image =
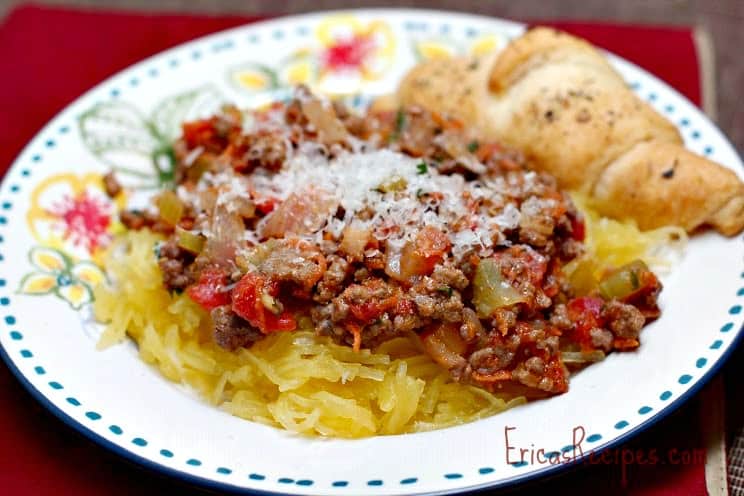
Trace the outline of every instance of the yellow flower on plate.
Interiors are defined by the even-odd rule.
[[[395,36],[390,26],[385,22],[376,20],[365,23],[350,15],[342,15],[330,16],[320,23],[316,30],[316,37],[322,46],[316,55],[318,66],[317,86],[325,93],[347,94],[359,91],[364,83],[382,78],[394,60],[396,43]]]
[[[391,66],[395,57],[396,41],[392,28],[385,22],[379,20],[363,21],[352,15],[340,14],[327,17],[320,22],[314,31],[314,40],[292,52],[275,65],[249,62],[230,68],[228,78],[234,87],[255,94],[281,89],[301,84],[307,85],[317,92],[333,95],[345,95],[358,93],[366,82],[376,81],[382,78]]]
[[[34,238],[42,245],[58,249],[78,259],[97,259],[116,233],[122,230],[116,212],[126,206],[126,194],[122,192],[113,201],[105,194],[102,176],[96,173],[81,175],[66,173],[51,176],[42,181],[31,193],[31,206],[26,214],[27,224]]]
[[[252,92],[257,92],[275,89],[278,85],[277,76],[271,68],[260,64],[248,63],[240,66],[232,70],[230,75],[232,82],[236,87]]]
[[[280,79],[290,85],[306,84],[311,86],[318,78],[318,64],[314,57],[302,51],[297,53],[289,60],[285,66],[281,68],[278,75]]]
[[[477,56],[482,56],[501,49],[505,46],[505,41],[503,37],[495,34],[491,34],[489,35],[485,35],[475,39],[471,44],[469,50],[469,54]]]
[[[466,54],[479,57],[490,54],[503,48],[505,44],[505,40],[502,35],[492,34],[486,34],[478,37],[468,44],[464,45],[448,38],[421,39],[415,40],[413,44],[415,53],[420,59],[425,60],[437,58],[443,58]]]
[[[56,249],[47,247],[33,247],[29,253],[29,261],[36,270],[28,274],[21,280],[18,292],[22,294],[37,296],[53,294],[64,300],[74,309],[78,310],[84,305],[91,302],[93,297],[93,288],[105,279],[105,275],[99,267],[90,261],[81,261],[75,264],[68,256]]]
[[[451,57],[457,54],[459,48],[443,40],[422,40],[414,44],[417,55],[421,58],[425,60],[437,58],[444,58]]]

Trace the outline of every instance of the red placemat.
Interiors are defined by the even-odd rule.
[[[198,36],[257,20],[254,18],[132,14],[84,11],[26,5],[13,11],[0,27],[0,72],[3,76],[0,94],[0,175],[41,126],[73,99],[103,79],[145,57]],[[4,365],[0,365],[0,424],[3,430],[0,445],[0,493],[18,495],[74,494],[79,495],[162,494],[165,490],[181,494],[201,491],[158,476],[123,461],[63,425],[27,394]],[[582,494],[602,488],[604,494],[706,495],[702,444],[698,432],[697,401],[693,401],[625,446],[611,451],[567,475],[523,488],[535,493]],[[606,25],[582,23],[550,23],[584,37],[654,72],[699,105],[701,97],[700,78],[694,40],[691,29]]]

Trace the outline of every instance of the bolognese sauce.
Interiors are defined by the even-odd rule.
[[[272,333],[297,331],[303,319],[310,319],[315,330],[355,349],[372,348],[396,336],[410,336],[456,379],[494,391],[534,398],[566,392],[570,367],[601,359],[607,352],[638,348],[640,329],[659,314],[657,299],[662,284],[640,260],[596,277],[581,267],[585,232],[582,216],[552,177],[532,171],[522,155],[497,143],[479,143],[460,122],[417,108],[357,115],[338,102],[330,103],[300,87],[292,100],[247,113],[229,106],[213,117],[183,124],[183,136],[173,145],[177,164],[175,188],[159,195],[151,212],[125,212],[122,219],[131,228],[154,228],[169,235],[158,251],[164,286],[173,291],[183,291],[212,315],[214,342],[226,349],[248,347]],[[571,263],[571,278],[564,268]]]

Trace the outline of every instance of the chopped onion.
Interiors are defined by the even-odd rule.
[[[159,212],[161,218],[170,225],[175,226],[181,218],[183,214],[184,208],[183,204],[174,191],[166,190],[157,198],[157,205]]]
[[[636,260],[620,268],[602,280],[599,285],[600,293],[607,299],[611,299],[615,298],[620,299],[626,298],[641,289],[641,274],[650,271],[644,262],[640,260]]]
[[[353,223],[344,229],[342,238],[339,249],[356,260],[362,260],[364,255],[364,249],[371,237],[371,231],[368,227],[363,227],[355,223]]]
[[[576,296],[583,296],[588,294],[597,287],[597,280],[595,276],[597,269],[597,264],[593,258],[587,256],[579,258],[573,260],[564,266],[563,269]]]
[[[473,282],[473,290],[474,294],[473,299],[479,317],[484,318],[491,317],[496,310],[503,307],[507,307],[525,301],[525,297],[521,294],[503,278],[500,268],[496,260],[490,258],[481,260],[477,268]]]
[[[328,145],[342,142],[347,138],[348,133],[344,125],[337,117],[332,107],[324,105],[324,102],[316,98],[309,98],[301,101],[301,106],[303,112],[310,122],[322,135],[321,137],[323,142]]]
[[[449,369],[457,366],[464,365],[465,359],[461,354],[465,352],[466,345],[459,335],[457,325],[441,323],[436,325],[434,329],[422,336],[422,340],[423,346],[426,352],[439,364]]]
[[[259,234],[263,237],[274,237],[279,238],[284,237],[288,234],[308,235],[317,231],[322,227],[329,215],[338,206],[338,201],[332,196],[323,191],[311,189],[303,192],[292,193],[269,214],[262,220],[258,227]]]
[[[177,237],[177,245],[181,248],[195,254],[199,254],[203,249],[205,242],[205,238],[203,235],[189,231],[177,226],[175,230]]]
[[[204,251],[207,257],[221,266],[227,266],[234,259],[238,244],[242,239],[245,228],[243,221],[239,214],[230,212],[225,208],[221,206],[215,207],[210,230],[211,234],[207,239],[204,247]]]

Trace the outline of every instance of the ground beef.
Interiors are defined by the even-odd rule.
[[[500,370],[505,369],[510,366],[515,357],[519,341],[511,340],[511,343],[505,343],[498,346],[491,346],[480,349],[470,355],[469,362],[472,369],[479,374],[488,375]]]
[[[355,282],[362,282],[370,277],[370,270],[366,267],[363,266],[355,270],[353,274],[353,278]]]
[[[311,316],[316,327],[321,334],[334,336],[347,343],[353,342],[353,335],[348,332],[351,324],[361,326],[362,346],[371,346],[391,337],[404,330],[408,330],[421,326],[417,316],[409,311],[415,306],[400,305],[402,291],[398,285],[375,278],[366,280],[364,284],[352,284],[346,287],[343,292],[326,305],[311,309]]]
[[[561,243],[560,242],[559,256],[564,260],[572,260],[581,256],[584,252],[584,248],[581,242],[570,238]]]
[[[555,205],[555,200],[549,199],[541,199],[535,196],[532,196],[522,203],[520,210],[519,239],[523,242],[536,247],[544,247],[552,236],[555,228],[556,218],[554,217]]]
[[[527,245],[518,245],[496,253],[493,258],[498,262],[500,270],[506,281],[520,293],[525,299],[522,305],[528,312],[548,308],[553,301],[546,296],[543,290],[545,276],[548,268],[548,259]]]
[[[139,230],[146,227],[149,227],[146,219],[143,212],[134,210],[124,210],[120,212],[119,217],[121,222],[127,229],[134,230]]]
[[[432,143],[434,137],[441,132],[441,128],[432,118],[430,114],[417,107],[412,107],[396,115],[396,133],[397,145],[399,149],[406,153],[416,157],[433,154]]]
[[[599,328],[592,328],[589,333],[591,338],[592,345],[596,347],[605,351],[609,351],[612,349],[613,339],[613,334],[609,331],[605,329]]]
[[[345,289],[340,296],[334,299],[334,303],[342,301],[347,305],[362,308],[374,307],[381,305],[395,297],[399,292],[399,287],[395,284],[383,280],[378,278],[370,278],[362,284],[352,284]],[[344,319],[346,315],[340,315],[340,320]],[[366,320],[361,317],[360,320]]]
[[[485,337],[485,329],[474,310],[467,307],[463,309],[463,321],[460,328],[460,337],[467,343],[474,343],[484,339]]]
[[[544,376],[545,370],[545,362],[540,357],[532,357],[518,364],[512,372],[512,377],[519,382],[532,388],[536,388],[548,391],[552,390],[553,384],[550,378]]]
[[[608,329],[617,337],[627,339],[637,339],[645,322],[645,318],[639,309],[632,305],[623,303],[616,300],[612,300],[605,305],[602,311],[602,317],[606,320]]]
[[[334,323],[334,303],[329,303],[325,305],[314,305],[310,311],[310,316],[313,322],[316,332],[320,335],[330,336],[339,338],[345,331]]]
[[[287,142],[283,134],[278,133],[264,133],[255,136],[251,143],[248,151],[243,158],[249,170],[258,167],[262,167],[266,169],[275,171],[280,169],[287,157]]]
[[[246,321],[234,313],[229,306],[222,306],[212,310],[211,315],[214,328],[214,338],[216,343],[221,347],[228,350],[232,350],[242,347],[249,347],[255,342],[265,337],[259,330],[253,327]]]
[[[566,305],[561,303],[556,305],[555,306],[550,317],[550,323],[557,328],[562,331],[566,331],[572,329],[573,323],[568,316],[568,314]]]
[[[536,344],[536,348],[542,350],[547,350],[550,354],[554,354],[559,351],[560,343],[560,337],[553,335],[551,335],[546,337]]]
[[[325,259],[318,249],[310,245],[299,245],[280,240],[270,251],[265,259],[257,265],[257,269],[262,273],[279,281],[293,283],[297,286],[308,291],[320,280],[326,269]]]
[[[431,277],[442,285],[462,291],[469,285],[469,280],[461,270],[453,267],[440,264],[435,266]]]
[[[165,223],[157,214],[148,211],[130,210],[122,210],[119,215],[120,220],[127,229],[134,230],[138,230],[146,228],[154,232],[168,235],[172,233],[174,229],[172,225]]]
[[[409,293],[421,317],[448,322],[461,322],[464,305],[462,301],[460,292],[431,277],[425,276],[417,283],[412,287]]]
[[[394,317],[393,324],[395,333],[402,333],[418,329],[424,326],[425,322],[417,313],[413,312],[409,313],[396,314]]]
[[[365,348],[373,348],[385,341],[390,339],[399,333],[389,315],[386,313],[376,320],[371,325],[365,326],[364,330],[362,334],[361,346]],[[353,336],[347,333],[344,337],[347,344],[353,344]]]
[[[183,290],[194,281],[187,267],[194,261],[193,255],[179,247],[172,238],[160,246],[158,262],[163,276],[163,282],[167,289],[172,290]]]
[[[517,321],[517,310],[513,310],[506,308],[500,308],[495,311],[492,321],[492,324],[497,331],[503,335],[506,334],[513,329]]]
[[[363,262],[366,268],[370,271],[383,270],[386,264],[385,255],[381,251],[377,249],[372,249],[374,250],[369,250],[365,253],[365,257]]]
[[[328,267],[323,276],[319,282],[315,291],[313,299],[317,302],[322,303],[326,303],[341,292],[345,288],[343,284],[350,272],[351,266],[345,259],[337,255],[330,255],[327,259],[328,263]]]

